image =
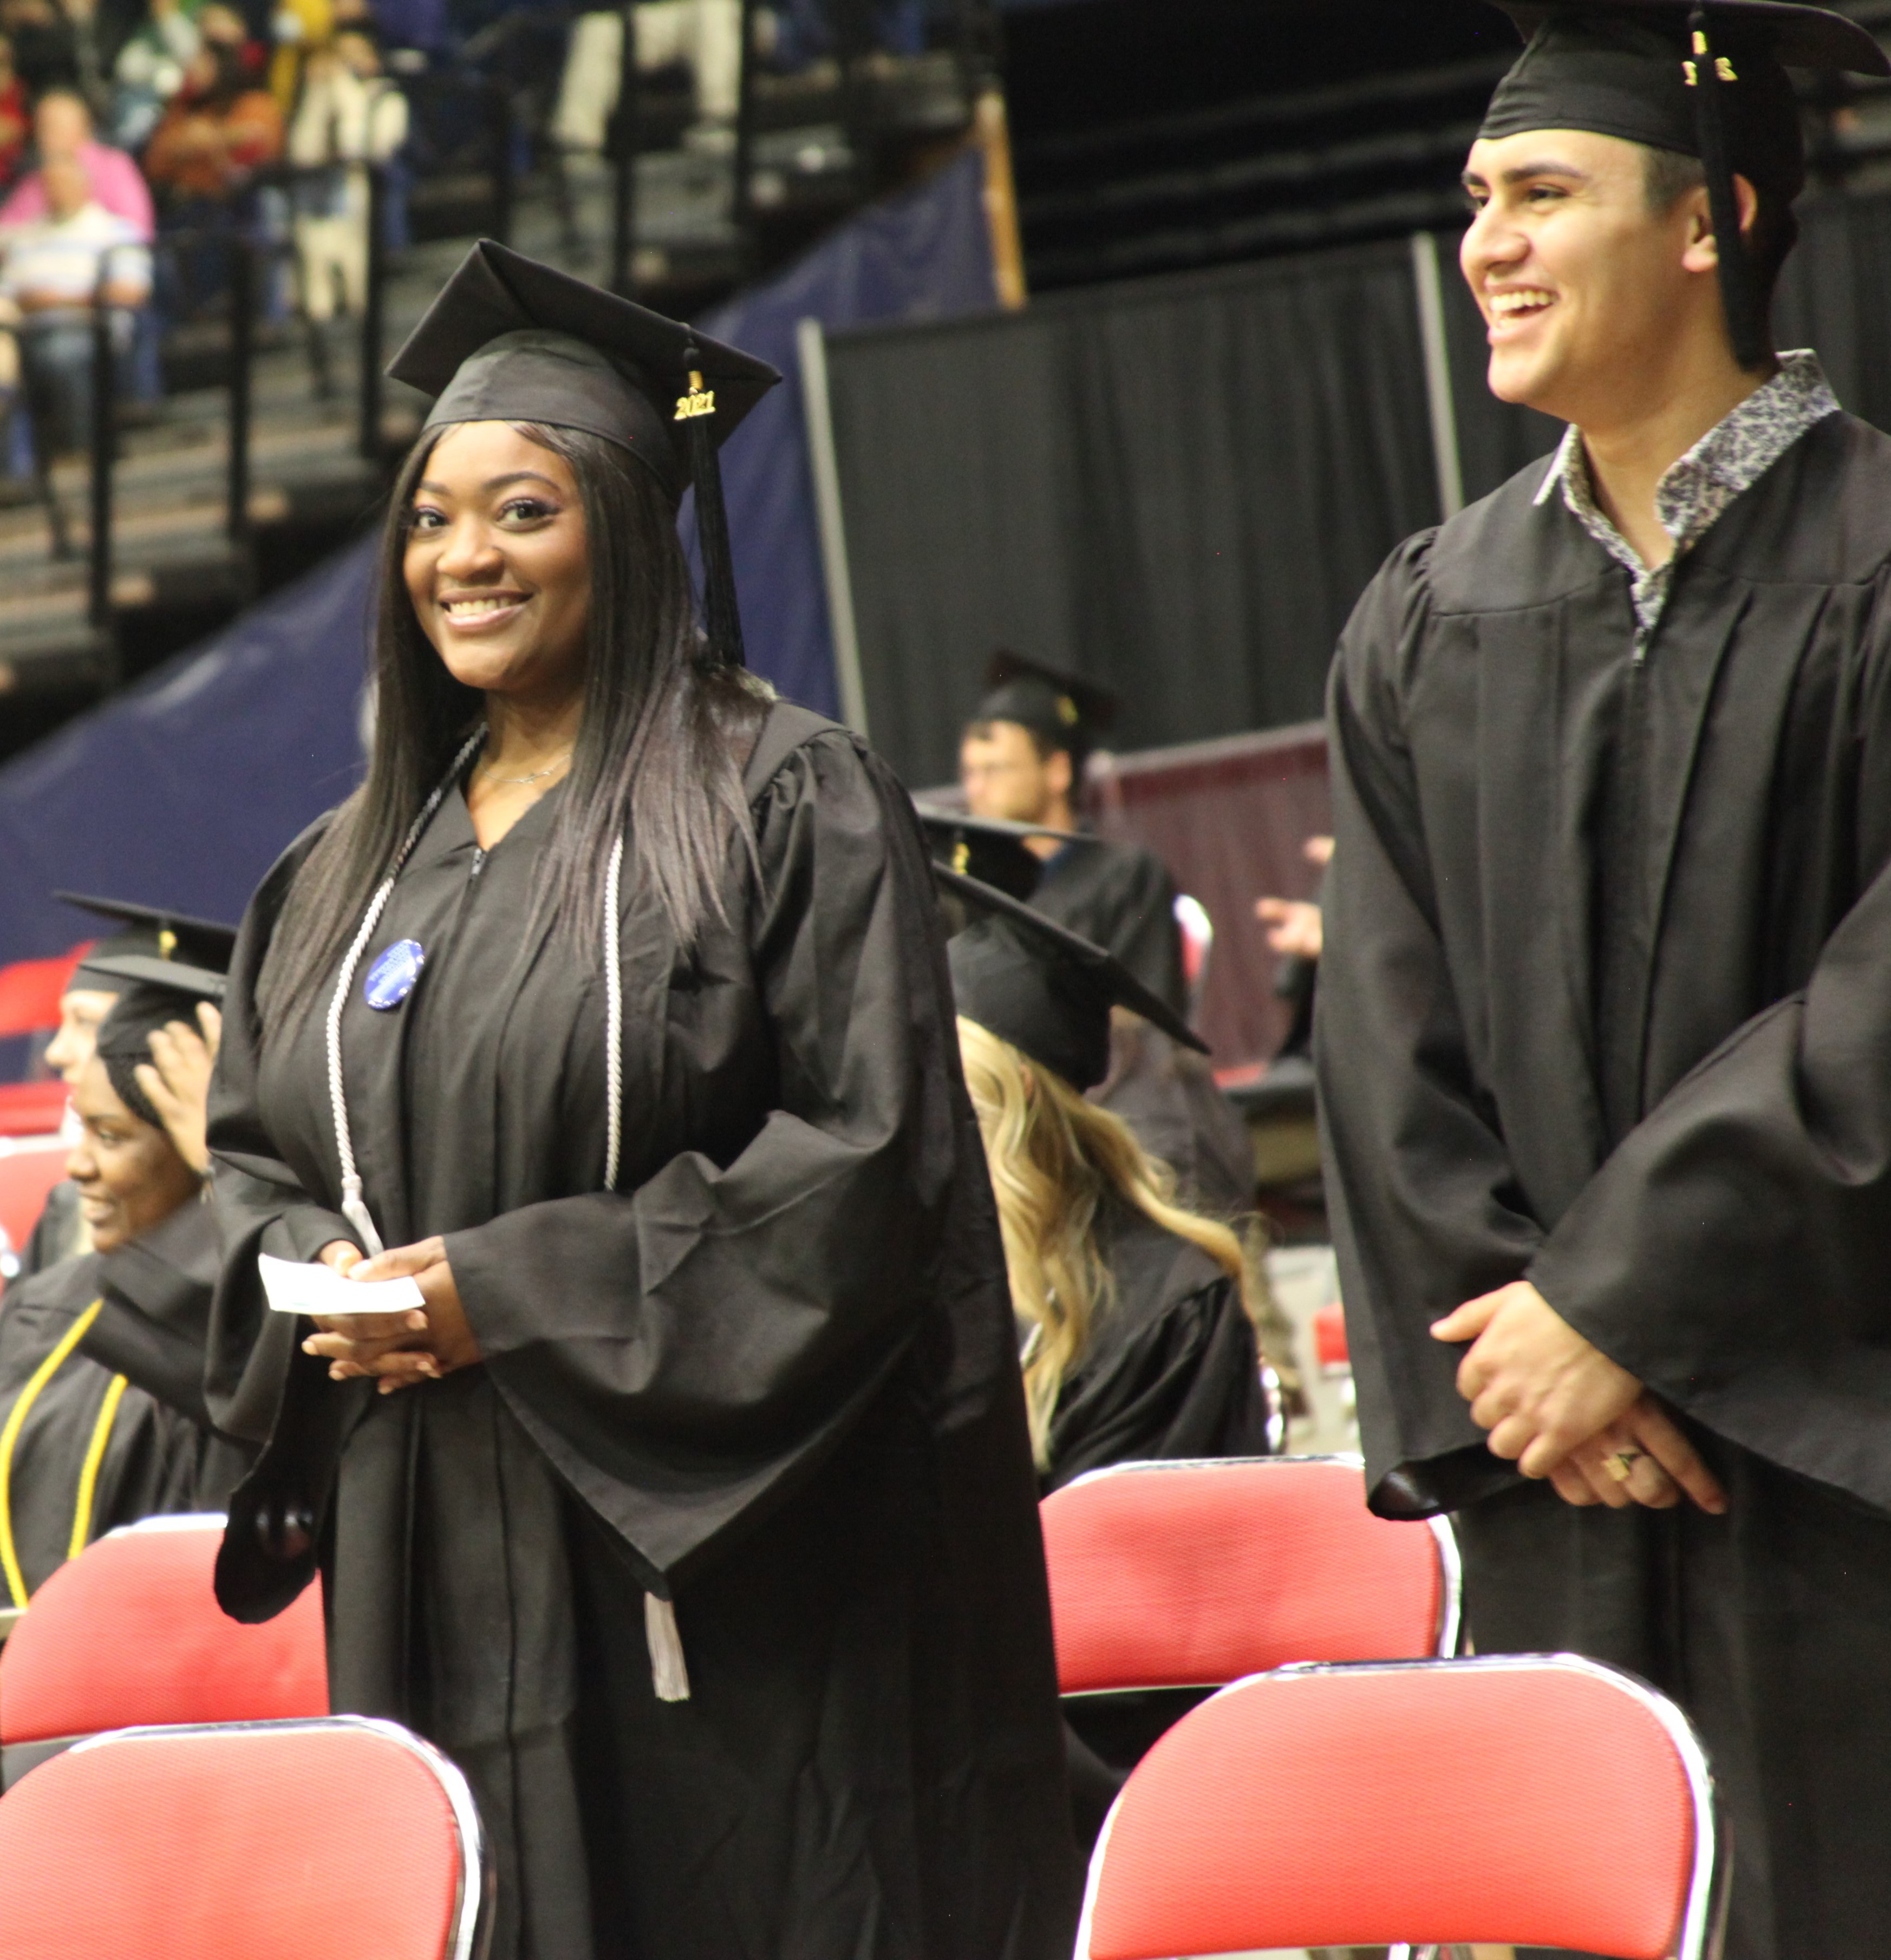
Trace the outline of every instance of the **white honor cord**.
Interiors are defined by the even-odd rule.
[[[623,844],[621,834],[614,843],[606,873],[603,929],[606,988],[607,1104],[605,1189],[615,1191],[620,1169],[622,1018],[619,907]],[[645,1604],[645,1624],[654,1695],[660,1700],[673,1702],[690,1699],[690,1687],[680,1634],[673,1602],[647,1592]]]
[[[329,1092],[342,1182],[341,1211],[371,1257],[385,1249],[366,1204],[352,1148],[342,1074],[340,1033],[342,1013],[356,969],[388,902],[403,867],[447,789],[486,734],[483,727],[467,738],[446,775],[430,794],[408,830],[384,879],[371,899],[359,929],[342,963],[326,1021],[326,1045]]]

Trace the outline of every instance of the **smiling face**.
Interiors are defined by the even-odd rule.
[[[420,627],[457,681],[485,692],[548,704],[568,699],[583,687],[590,606],[590,563],[581,496],[566,462],[500,422],[452,425],[436,444],[411,502],[403,574]]]
[[[1658,396],[1681,348],[1705,331],[1720,334],[1714,249],[1704,190],[1685,193],[1664,212],[1651,208],[1644,151],[1622,139],[1584,132],[1540,131],[1477,142],[1463,177],[1476,214],[1461,246],[1461,267],[1487,322],[1491,392],[1583,426],[1638,406],[1638,395]]]
[[[200,1182],[163,1129],[144,1122],[129,1110],[112,1087],[104,1063],[94,1055],[80,1071],[73,1088],[72,1106],[81,1125],[81,1139],[68,1156],[66,1171],[78,1188],[81,1210],[98,1252],[108,1254],[151,1229],[200,1192]]]

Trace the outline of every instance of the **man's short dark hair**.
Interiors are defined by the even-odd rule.
[[[994,718],[973,721],[966,728],[964,739],[988,740],[993,739],[994,732],[1000,725],[1018,727],[1027,735],[1039,762],[1047,761],[1052,754],[1062,752],[1072,754],[1074,763],[1074,751],[1070,742],[1053,743],[1043,733],[1027,724]]]
[[[1769,307],[1784,262],[1797,239],[1798,226],[1791,202],[1778,193],[1756,187],[1758,201],[1753,221],[1746,234],[1746,249],[1753,266],[1762,307]],[[1644,152],[1645,192],[1650,210],[1658,215],[1667,212],[1682,196],[1705,185],[1705,168],[1698,158],[1647,145],[1638,145]]]

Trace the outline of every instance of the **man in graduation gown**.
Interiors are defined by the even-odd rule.
[[[1838,409],[1810,354],[1773,355],[1764,313],[1803,173],[1797,110],[1782,63],[1887,72],[1877,46],[1850,23],[1812,8],[1713,5],[1704,17],[1651,0],[1607,14],[1542,15],[1469,157],[1464,269],[1490,326],[1492,387],[1571,422],[1558,453],[1391,556],[1342,636],[1329,701],[1336,829],[1316,1037],[1331,1195],[1374,1509],[1392,1517],[1455,1512],[1479,1651],[1569,1648],[1635,1669],[1679,1698],[1702,1732],[1737,1844],[1728,1955],[1740,1960],[1863,1960],[1891,1920],[1891,442]]]
[[[1002,650],[987,668],[987,690],[962,739],[960,777],[973,816],[1039,825],[1068,833],[1079,828],[1077,804],[1084,763],[1116,712],[1116,698],[1108,689]],[[1137,847],[1091,838],[1078,843],[1044,835],[1027,843],[1044,865],[1030,904],[1055,921],[1110,952],[1147,988],[1181,1014],[1187,1012],[1173,880],[1158,857]]]

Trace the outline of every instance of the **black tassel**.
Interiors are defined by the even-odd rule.
[[[705,387],[699,368],[700,352],[692,342],[684,351],[683,361],[689,379],[689,392],[678,400],[676,419],[683,423],[696,501],[697,530],[703,566],[705,632],[712,649],[718,657],[739,667],[746,663],[715,433],[714,390]]]
[[[1711,44],[1706,8],[1696,5],[1688,18],[1691,56],[1686,65],[1694,95],[1696,132],[1705,176],[1718,260],[1719,283],[1730,342],[1738,364],[1745,370],[1757,369],[1772,358],[1756,278],[1740,228],[1739,205],[1729,159],[1721,91],[1733,76],[1730,64],[1724,73]]]

